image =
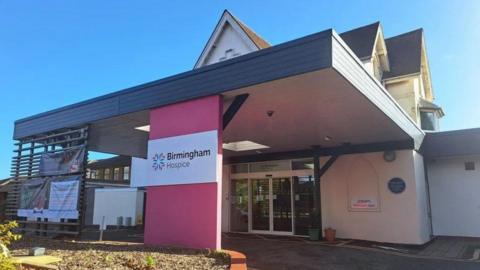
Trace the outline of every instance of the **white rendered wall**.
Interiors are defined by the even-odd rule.
[[[394,162],[384,162],[383,152],[340,156],[334,164],[321,179],[322,195],[322,212],[323,228],[331,227],[337,230],[337,237],[342,238],[360,239],[373,241],[410,244],[423,244],[429,240],[429,229],[427,213],[427,200],[425,190],[425,179],[423,173],[423,158],[413,150],[396,151],[397,157]],[[350,208],[350,203],[353,197],[365,197],[376,199],[378,203],[378,208],[366,211],[360,211]],[[400,194],[394,194],[390,192],[387,185],[389,180],[394,177],[401,177],[406,183],[406,190]],[[322,164],[328,159],[322,159]]]
[[[140,187],[145,186],[145,182],[147,178],[147,166],[151,166],[151,164],[147,159],[132,157],[131,164],[130,175],[131,173],[130,180],[130,186],[133,187]]]
[[[417,197],[417,208],[419,212],[420,232],[421,238],[430,238],[432,234],[431,228],[432,230],[431,220],[429,217],[429,196],[427,182],[425,178],[425,169],[423,156],[417,152],[413,152],[414,155],[415,173]]]
[[[132,217],[132,225],[137,225],[138,216],[139,214],[141,220],[142,211],[138,212],[137,201],[140,196],[143,203],[143,192],[133,188],[99,188],[95,190],[93,222],[94,225],[102,225],[102,217],[105,216],[105,226],[110,225],[117,225],[117,217],[122,216],[124,224],[125,226],[126,217]]]
[[[361,62],[363,63],[365,69],[373,76],[374,76],[374,69],[373,64],[370,58],[369,60],[365,60]]]
[[[428,163],[428,177],[430,190],[433,230],[433,235],[463,236],[480,237],[480,156],[472,156],[468,157],[460,157],[444,159],[437,159]],[[475,162],[475,170],[471,171],[465,170],[464,162],[471,161]]]
[[[227,23],[224,28],[216,42],[214,47],[206,58],[203,65],[207,65],[222,61],[231,58],[249,53],[253,51],[249,46],[233,28]],[[226,54],[227,50],[233,50],[231,51]]]
[[[393,83],[387,83],[386,88],[390,94],[394,97],[397,102],[408,114],[412,119],[418,123],[417,102],[418,102],[416,92],[415,82],[414,79],[407,78],[403,80]]]

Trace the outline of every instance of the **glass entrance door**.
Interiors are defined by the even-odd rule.
[[[269,180],[271,180],[267,178],[265,179],[251,179],[252,193],[252,230],[269,231],[270,229],[270,195]]]
[[[292,201],[291,182],[290,178],[273,178],[271,186],[272,192],[273,210],[272,214],[273,220],[273,231],[286,232],[292,232]]]
[[[251,227],[252,231],[260,231],[274,233],[276,232],[281,233],[291,234],[293,226],[292,211],[293,207],[292,188],[291,178],[287,177],[283,178],[275,178],[251,179],[252,203],[251,211],[252,223]]]

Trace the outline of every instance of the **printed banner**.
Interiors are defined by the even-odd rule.
[[[77,208],[79,189],[79,179],[74,180],[56,181],[51,182],[50,190],[49,203],[48,211],[51,218],[61,218],[74,219],[78,218],[78,212]]]
[[[85,153],[85,147],[81,147],[73,148],[65,151],[53,153],[46,153],[42,154],[40,161],[39,170],[41,175],[46,176],[57,175],[64,174],[77,173],[83,170],[83,165]]]
[[[35,216],[39,216],[43,215],[45,210],[47,207],[47,197],[50,178],[45,179],[32,179],[25,182],[21,187],[20,209],[28,209],[29,215]]]
[[[80,176],[69,176],[71,177],[55,178],[49,177],[41,179],[33,179],[25,182],[21,188],[21,198],[20,208],[17,212],[18,216],[22,217],[58,219],[62,218],[69,219],[78,219],[78,212],[77,208],[79,191]]]

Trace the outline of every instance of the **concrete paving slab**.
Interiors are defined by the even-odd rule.
[[[319,244],[315,242],[303,241],[286,241],[271,239],[250,238],[246,239],[238,238],[229,238],[228,235],[224,235],[222,244],[224,248],[241,252],[247,255],[247,266],[252,270],[282,270],[317,269],[328,270],[333,269],[390,270],[403,270],[407,269],[416,270],[434,270],[443,269],[450,270],[463,269],[467,270],[480,269],[480,262],[474,262],[433,258],[422,258],[415,255],[407,254],[398,254],[369,249],[369,250],[358,247],[354,248],[347,245],[341,246],[328,246]]]

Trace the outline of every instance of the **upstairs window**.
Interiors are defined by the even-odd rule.
[[[120,168],[114,168],[113,173],[113,180],[120,180]]]
[[[104,174],[104,169],[100,169],[98,170],[97,171],[96,178],[94,179],[98,179],[103,180],[105,175]]]
[[[437,115],[435,111],[420,111],[421,125],[422,130],[430,131],[434,131],[438,130],[438,119]]]
[[[106,180],[110,180],[112,179],[111,170],[110,168],[106,168],[104,171],[104,178],[102,179]]]
[[[94,169],[90,170],[92,169],[88,169],[87,172],[87,178],[90,179],[97,179],[97,170]]]
[[[123,168],[123,180],[128,181],[130,180],[130,168],[131,167],[127,166]]]

